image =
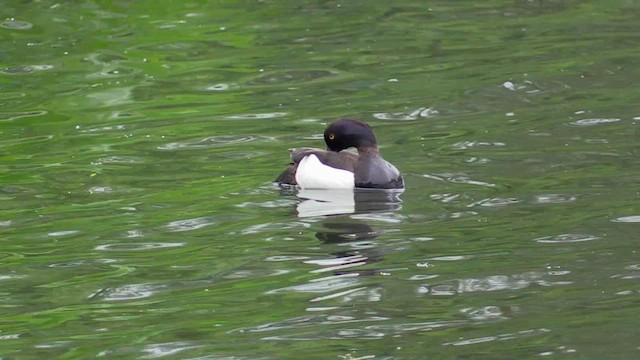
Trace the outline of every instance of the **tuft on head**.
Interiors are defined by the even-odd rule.
[[[372,130],[369,125],[361,121],[352,119],[340,119],[330,124],[324,132],[324,138],[329,150],[336,151],[340,151],[352,147],[358,148],[358,150],[367,147],[377,148],[377,142]]]

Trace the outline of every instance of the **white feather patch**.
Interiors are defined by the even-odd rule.
[[[325,165],[318,159],[316,155],[312,154],[305,157],[299,162],[296,173],[296,181],[301,188],[306,189],[353,189],[355,186],[354,174],[349,171],[335,168]]]

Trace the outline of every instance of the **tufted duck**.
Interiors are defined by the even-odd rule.
[[[361,121],[349,119],[341,119],[330,124],[324,132],[324,139],[327,145],[327,150],[312,148],[300,148],[291,150],[291,158],[293,162],[275,181],[281,184],[297,185],[304,189],[344,189],[361,188],[402,189],[404,185],[403,178],[396,167],[383,159],[379,153],[375,135],[369,125]],[[352,147],[357,148],[357,153],[347,150]]]

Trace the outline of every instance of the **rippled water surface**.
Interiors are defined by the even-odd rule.
[[[640,356],[639,155],[640,4],[635,1],[400,1],[390,2],[332,1],[50,2],[3,1],[0,24],[0,351],[2,359],[64,358],[297,359],[519,359],[528,358],[635,359]],[[325,123],[340,117],[359,117],[374,126],[384,156],[405,173],[405,193],[284,191],[270,183],[287,164],[289,147],[321,145]]]

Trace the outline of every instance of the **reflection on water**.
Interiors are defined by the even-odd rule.
[[[389,190],[367,189],[343,190],[318,190],[302,189],[298,191],[292,190],[285,190],[295,192],[297,197],[303,199],[296,207],[299,217],[309,217],[318,216],[389,211],[396,211],[401,209],[401,201],[400,196],[404,190]]]

